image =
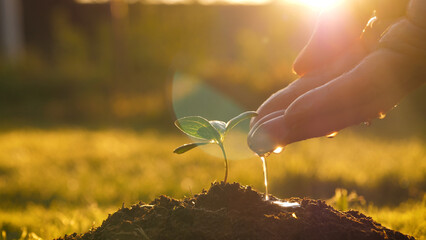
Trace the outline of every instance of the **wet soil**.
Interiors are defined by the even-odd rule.
[[[218,183],[213,183],[208,191],[204,191],[194,197],[181,200],[172,199],[166,196],[161,196],[148,204],[139,203],[128,208],[122,208],[107,218],[100,227],[91,230],[84,234],[74,234],[59,238],[63,240],[137,240],[167,240],[171,239],[206,240],[214,239],[227,240],[276,240],[281,239],[302,240],[345,240],[414,239],[414,238],[384,227],[370,218],[357,211],[352,210],[344,212],[336,210],[320,200],[292,198],[285,201],[301,203],[299,208],[284,208],[271,202],[263,200],[263,195],[255,191],[250,187],[242,186],[237,183],[230,184]],[[277,200],[271,196],[271,200]]]

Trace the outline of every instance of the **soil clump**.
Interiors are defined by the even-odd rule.
[[[72,234],[58,239],[63,240],[181,240],[234,240],[238,239],[245,240],[370,240],[388,239],[393,240],[414,239],[414,238],[384,227],[367,216],[357,211],[352,210],[344,212],[336,210],[321,200],[292,198],[285,201],[301,203],[299,208],[284,208],[271,202],[278,199],[271,196],[271,201],[264,201],[263,195],[248,186],[242,186],[237,183],[213,183],[208,191],[204,191],[194,197],[178,200],[165,196],[161,196],[148,204],[139,203],[127,208],[122,208],[107,218],[100,227],[91,230],[84,234]]]

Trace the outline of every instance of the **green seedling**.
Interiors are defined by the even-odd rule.
[[[224,182],[227,183],[228,171],[228,163],[226,154],[224,146],[224,142],[226,134],[234,127],[242,121],[253,117],[257,116],[257,113],[253,111],[247,111],[233,118],[226,123],[222,121],[215,120],[211,121],[199,116],[194,116],[184,117],[179,119],[175,121],[175,125],[183,132],[189,136],[196,139],[202,141],[182,145],[174,150],[174,153],[181,154],[186,152],[196,147],[208,144],[218,144],[222,151],[224,157],[225,163],[225,173]]]

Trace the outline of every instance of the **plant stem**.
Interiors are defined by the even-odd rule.
[[[220,147],[224,156],[225,164],[225,172],[224,183],[228,182],[227,181],[228,173],[228,163],[227,158],[223,144],[219,144]]]

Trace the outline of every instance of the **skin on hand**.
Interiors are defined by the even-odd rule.
[[[301,78],[295,81],[285,88],[280,90],[274,94],[261,105],[257,111],[259,115],[251,121],[251,128],[258,121],[267,115],[273,112],[286,109],[296,98],[310,90],[323,85],[333,79],[352,68],[362,60],[368,53],[365,43],[360,37],[363,29],[370,16],[350,10],[352,6],[344,5],[340,5],[321,14],[316,27],[308,43],[298,56],[293,65],[293,69]]]
[[[362,30],[371,16],[371,12],[367,15],[363,12],[357,10],[347,1],[335,7],[322,12],[317,23],[314,31],[309,41],[299,54],[293,65],[293,71],[300,76],[304,75],[315,70],[323,68],[338,59],[342,60],[342,55],[350,56],[345,53],[349,50],[348,49],[354,53],[354,47],[356,48],[362,45],[360,38]],[[359,51],[361,49],[355,49]]]
[[[356,40],[347,50],[343,50],[338,54],[341,58],[325,58],[329,62],[327,67],[312,67],[311,72],[307,69],[307,73],[286,88],[271,96],[258,110],[259,116],[252,121],[248,141],[250,148],[257,153],[264,153],[271,152],[276,146],[284,146],[294,142],[314,137],[323,136],[346,127],[376,118],[389,110],[413,89],[423,84],[425,80],[425,44],[426,36],[423,29],[405,19],[392,26],[379,43],[382,47],[368,55]],[[302,62],[305,52],[297,59]],[[357,64],[360,58],[362,62]]]

